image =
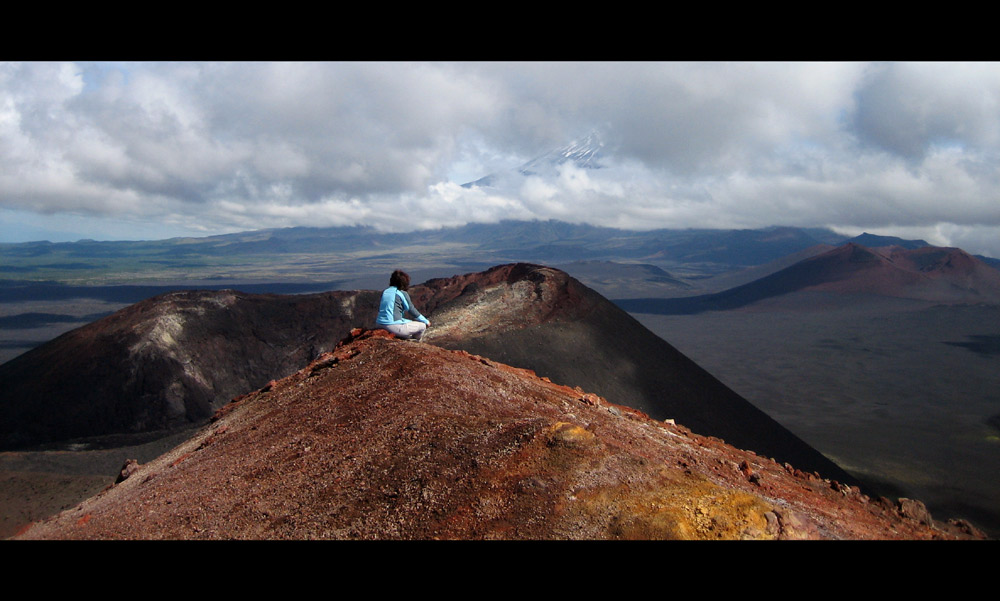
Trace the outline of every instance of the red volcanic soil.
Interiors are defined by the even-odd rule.
[[[75,507],[24,530],[19,539],[860,539],[972,538],[978,536],[966,523],[937,524],[916,501],[871,500],[854,488],[694,433],[682,426],[656,420],[583,390],[556,384],[531,372],[468,353],[394,339],[388,333],[357,331],[344,343],[297,372],[227,404],[196,436],[152,462],[127,469],[121,482]]]
[[[809,471],[818,471],[845,482],[856,482],[851,476],[729,388],[612,303],[563,272],[548,267],[521,264],[496,267],[484,273],[430,281],[412,291],[417,305],[430,307],[432,324],[424,340],[443,348],[458,349],[531,370],[554,381],[588,389],[616,403],[633,407],[657,419],[673,418],[696,431],[718,437],[738,446],[787,461]]]
[[[332,347],[354,327],[372,324],[377,306],[376,290],[284,296],[201,291],[172,293],[144,301],[97,322],[71,332],[0,367],[0,441],[6,448],[72,438],[177,428],[202,421],[235,396],[289,374]],[[634,407],[657,419],[674,418],[697,431],[851,484],[853,478],[610,302],[561,271],[536,265],[510,264],[482,272],[429,281],[410,290],[415,303],[433,322],[424,340],[444,348],[460,349],[538,373],[560,383],[583,387],[618,404]]]

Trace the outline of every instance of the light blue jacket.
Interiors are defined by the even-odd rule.
[[[428,320],[414,307],[409,296],[406,292],[391,286],[383,291],[376,321],[376,325],[389,325],[406,323],[412,320],[406,319],[402,316],[408,312],[419,321],[429,325]]]

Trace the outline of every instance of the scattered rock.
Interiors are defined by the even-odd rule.
[[[898,511],[901,516],[918,521],[923,524],[928,525],[932,525],[933,521],[930,513],[923,502],[916,500],[905,498],[900,498],[898,502]]]
[[[771,536],[777,536],[780,532],[780,523],[777,514],[773,511],[767,511],[764,515],[767,524],[765,532]]]
[[[947,523],[956,530],[972,537],[982,539],[986,538],[986,535],[966,520],[962,519],[949,519]]]
[[[779,524],[779,538],[786,540],[802,540],[822,538],[815,524],[806,519],[803,515],[798,512],[791,510],[783,510],[779,511],[775,511]]]
[[[744,460],[739,467],[740,471],[749,482],[759,486],[761,481],[760,473],[756,471],[752,468],[747,460]]]
[[[128,478],[140,469],[140,465],[136,459],[128,459],[123,465],[118,476],[115,481],[115,484],[119,484]]]

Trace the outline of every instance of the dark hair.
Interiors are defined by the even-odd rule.
[[[391,274],[390,281],[390,285],[400,290],[408,290],[410,282],[410,278],[408,274],[398,269]]]

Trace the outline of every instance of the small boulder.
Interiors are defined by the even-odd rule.
[[[140,469],[140,465],[136,459],[128,459],[123,465],[117,478],[114,484],[119,484],[128,478]]]
[[[898,511],[901,516],[915,520],[927,525],[932,525],[933,521],[930,513],[921,501],[905,498],[898,499]]]

